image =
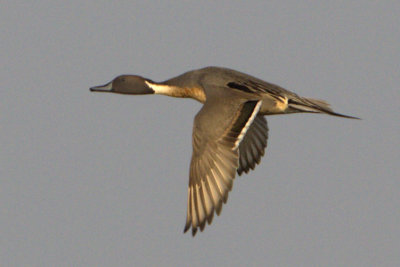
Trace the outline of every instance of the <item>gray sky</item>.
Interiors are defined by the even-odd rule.
[[[1,71],[0,126],[1,151],[0,172],[0,260],[2,266],[142,266],[146,265],[181,266],[284,265],[309,266],[400,266],[400,122],[400,64],[400,1],[297,1],[174,1],[122,1],[118,2],[102,1],[3,1],[0,8]],[[188,174],[191,152],[191,134],[193,118],[201,106],[193,100],[168,98],[163,96],[126,96],[89,93],[88,87],[107,82],[121,73],[139,74],[158,81],[207,65],[230,67],[280,85],[301,95],[328,100],[337,112],[362,117],[362,121],[348,120],[329,116],[305,114],[269,117],[270,136],[267,154],[255,171],[238,178],[220,217],[193,239],[190,234],[182,234],[186,213]]]

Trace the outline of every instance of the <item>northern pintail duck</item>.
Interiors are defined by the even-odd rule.
[[[193,237],[199,228],[202,232],[207,222],[211,224],[215,212],[219,215],[231,189],[236,172],[240,175],[248,172],[259,164],[267,145],[268,133],[268,127],[265,115],[300,113],[322,113],[347,118],[358,118],[334,112],[325,101],[302,97],[281,87],[237,71],[219,67],[208,67],[191,71],[162,82],[155,82],[149,79],[135,75],[120,75],[107,84],[90,88],[91,91],[138,95],[145,94],[159,94],[176,97],[192,98],[204,104],[195,117],[194,121],[192,139],[193,151],[190,165],[186,224],[184,228],[184,233],[191,228]]]

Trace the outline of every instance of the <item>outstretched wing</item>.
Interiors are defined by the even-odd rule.
[[[214,211],[219,215],[222,208],[222,203],[226,203],[229,191],[231,190],[234,178],[239,165],[239,154],[238,149],[239,145],[256,116],[260,108],[262,101],[258,100],[245,102],[243,99],[231,97],[222,101],[214,101],[208,99],[195,118],[193,129],[193,153],[190,168],[188,195],[187,217],[184,232],[192,228],[192,234],[194,237],[199,227],[201,231],[204,229],[206,222],[211,223],[214,215]]]

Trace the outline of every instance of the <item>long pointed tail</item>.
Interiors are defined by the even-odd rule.
[[[334,112],[330,107],[330,105],[325,101],[316,99],[308,98],[301,98],[297,99],[290,99],[288,100],[288,104],[289,108],[294,110],[296,112],[304,112],[319,113],[323,113],[331,115],[346,118],[355,119],[359,119],[361,118],[346,115]]]

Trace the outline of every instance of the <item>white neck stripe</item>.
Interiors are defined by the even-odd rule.
[[[154,92],[155,94],[170,95],[171,95],[173,91],[173,87],[172,86],[157,84],[152,83],[148,81],[145,81],[146,85],[150,87]]]

